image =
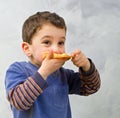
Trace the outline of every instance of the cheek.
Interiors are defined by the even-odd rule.
[[[62,50],[62,53],[65,53],[66,52],[64,47]]]
[[[58,53],[65,53],[65,47],[64,46],[62,47],[58,47]]]
[[[40,49],[36,51],[36,56],[39,61],[42,61],[43,59],[43,54],[44,52],[48,52],[50,50],[46,49]]]
[[[38,48],[36,49],[34,49],[32,53],[33,53],[35,59],[36,58],[38,60],[40,60],[42,56],[42,50]]]

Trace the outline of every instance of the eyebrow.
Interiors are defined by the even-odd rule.
[[[44,36],[40,39],[48,38],[52,38],[52,36],[48,35]],[[66,40],[66,37],[65,38],[64,36],[59,38],[64,39]]]

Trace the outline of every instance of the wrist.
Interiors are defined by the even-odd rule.
[[[44,80],[46,80],[49,74],[45,71],[45,69],[40,68],[38,71],[38,73],[42,76]]]
[[[82,70],[86,72],[90,70],[91,66],[90,61],[88,59],[86,66],[82,67]]]
[[[37,71],[36,73],[32,75],[32,77],[37,84],[39,85],[42,90],[43,90],[49,85],[47,83],[43,78]]]
[[[83,74],[81,75],[87,76],[91,75],[95,70],[95,66],[91,59],[88,58],[88,59],[90,63],[90,67],[89,71],[84,71],[81,66],[79,69],[79,72]]]

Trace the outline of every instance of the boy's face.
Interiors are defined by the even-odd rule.
[[[51,50],[53,50],[53,52],[58,53],[65,53],[65,43],[66,33],[65,29],[61,29],[54,26],[50,24],[46,24],[48,25],[43,25],[42,29],[38,30],[37,34],[36,32],[32,39],[32,44],[29,44],[29,50],[31,55],[30,58],[31,63],[36,64],[34,65],[38,65],[40,66],[42,62],[43,58],[42,59],[43,52],[47,52]]]

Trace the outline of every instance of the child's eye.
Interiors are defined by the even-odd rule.
[[[57,44],[61,45],[64,45],[64,41],[62,41]]]
[[[47,40],[43,42],[44,44],[49,45],[50,43],[51,42]]]

